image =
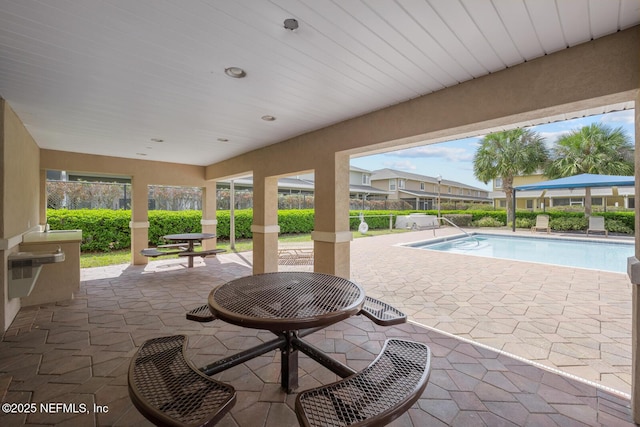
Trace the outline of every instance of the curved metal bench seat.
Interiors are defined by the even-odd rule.
[[[195,308],[186,313],[186,319],[199,322],[209,322],[213,321],[217,318],[211,311],[207,303],[206,304]]]
[[[372,426],[383,426],[400,416],[416,402],[426,387],[430,373],[431,351],[425,344],[397,339],[389,339],[385,343],[381,353],[369,366],[362,371],[335,383],[302,392],[296,398],[295,409],[300,424],[305,427]]]
[[[184,357],[188,338],[184,334],[147,340],[141,347],[132,359],[128,373],[129,395],[134,405],[145,417],[156,425],[177,426],[193,426],[212,425],[219,421],[235,404],[236,393],[233,387],[210,378],[202,373]]]
[[[403,313],[392,306],[382,301],[366,296],[364,305],[360,314],[363,314],[375,323],[379,325],[386,326],[394,325],[404,323],[407,321],[407,316]]]

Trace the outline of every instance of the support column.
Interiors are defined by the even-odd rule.
[[[131,236],[132,265],[146,265],[148,262],[148,258],[140,254],[140,251],[148,246],[148,231],[149,227],[148,214],[148,183],[138,178],[132,177],[132,221],[130,222]]]
[[[48,197],[46,187],[46,170],[41,168],[39,182],[40,186],[40,190],[39,197],[40,195],[39,216],[39,224],[43,225],[47,223],[47,211]]]
[[[251,229],[253,236],[253,273],[256,274],[278,271],[278,236],[280,229],[278,223],[277,201],[278,181],[277,177],[264,177],[254,172],[253,181],[254,186],[253,215],[253,223]]]
[[[350,279],[350,243],[353,235],[349,229],[349,155],[337,153],[321,163],[315,170],[315,231],[311,233],[314,244],[314,272],[330,274]]]
[[[217,191],[217,181],[207,181],[202,191],[202,217],[201,224],[203,233],[212,233],[217,234],[217,205],[216,201]],[[203,250],[208,250],[215,249],[217,245],[217,238],[207,239],[202,241],[202,246]]]
[[[640,424],[640,355],[638,351],[640,329],[640,251],[640,205],[638,202],[640,199],[640,92],[636,94],[635,105],[635,213],[635,256],[628,259],[628,274],[632,284],[632,365],[631,388],[631,404],[633,421]]]

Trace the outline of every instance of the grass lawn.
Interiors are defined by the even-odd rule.
[[[129,249],[121,250],[103,253],[81,253],[80,266],[84,268],[98,267],[119,264],[131,263],[131,252]],[[279,242],[286,243],[304,243],[311,242],[311,234],[296,234],[294,235],[283,235],[279,237]],[[380,230],[370,230],[364,235],[356,231],[353,232],[353,238],[363,238],[386,234],[402,233],[410,230],[398,229],[391,230],[387,229]],[[235,252],[240,252],[251,251],[253,242],[250,238],[249,239],[236,240],[235,247]],[[231,250],[229,241],[221,240],[217,240],[217,247],[229,251]],[[170,256],[162,257],[164,259],[170,258]],[[177,258],[177,254],[172,257]]]

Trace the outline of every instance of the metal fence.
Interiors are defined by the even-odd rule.
[[[46,187],[47,191],[47,207],[55,209],[111,209],[115,210],[122,209],[131,209],[131,198],[132,192],[130,183],[114,183],[75,181],[47,181]],[[168,210],[172,211],[189,210],[202,210],[202,189],[197,187],[148,186],[148,209],[153,210]]]
[[[130,209],[131,195],[131,184],[127,183],[110,183],[88,182],[66,181],[47,181],[47,207],[55,209]]]
[[[55,209],[131,209],[131,198],[132,192],[130,183],[116,183],[73,181],[52,181],[47,181],[47,207]],[[148,209],[153,210],[166,210],[170,211],[193,210],[202,210],[202,188],[194,187],[154,186],[148,187]],[[350,210],[401,210],[412,209],[412,204],[399,200],[372,200],[350,199]],[[282,194],[278,194],[278,209],[315,209],[315,198],[313,194]],[[253,208],[253,191],[245,189],[237,189],[234,195],[235,209],[248,209]],[[221,188],[216,191],[217,210],[230,210],[230,189]]]

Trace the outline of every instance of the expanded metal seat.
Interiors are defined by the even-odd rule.
[[[295,409],[300,424],[305,427],[383,426],[399,417],[417,401],[426,387],[430,374],[431,352],[426,344],[396,339],[389,339],[385,343],[381,353],[374,362],[362,371],[335,383],[302,392],[296,398]]]
[[[215,380],[205,375],[184,357],[188,338],[184,335],[175,335],[148,340],[141,347],[132,359],[128,373],[129,395],[134,405],[145,417],[156,425],[177,426],[204,426],[216,424],[235,404],[236,394],[234,387]]]
[[[217,318],[211,311],[207,303],[206,304],[195,308],[186,313],[186,319],[199,322],[209,322],[213,321]]]
[[[387,326],[405,323],[407,319],[406,315],[392,306],[384,302],[371,297],[367,296],[363,307],[361,313],[378,325]]]

